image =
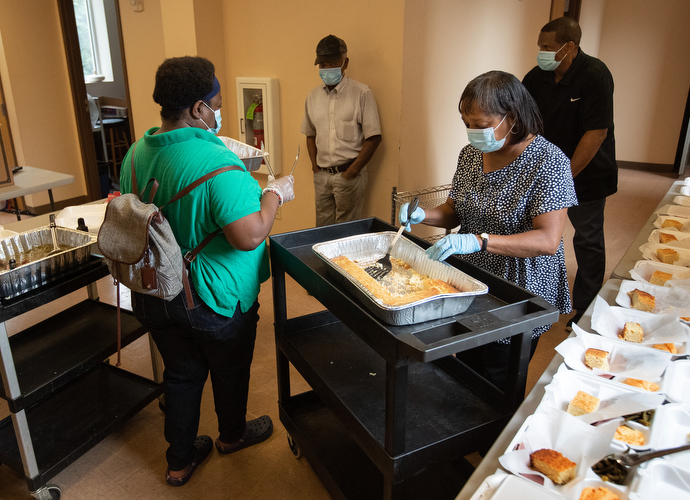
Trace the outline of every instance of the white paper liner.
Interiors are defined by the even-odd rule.
[[[499,462],[504,468],[512,473],[543,484],[545,488],[565,494],[575,487],[584,479],[589,468],[608,454],[615,431],[622,419],[615,419],[593,427],[562,411],[549,408],[544,411],[528,417],[519,432],[519,445],[517,450],[509,451],[499,458]],[[548,478],[530,467],[530,454],[544,448],[557,451],[577,465],[575,478],[562,486],[556,485]]]
[[[663,222],[667,219],[672,219],[676,220],[680,222],[684,225],[681,231],[684,232],[690,232],[690,218],[677,216],[662,215],[658,215],[654,223],[653,222],[654,227],[670,231],[678,230],[673,227],[662,228]]]
[[[677,204],[682,206],[686,206],[690,207],[690,195],[688,195],[684,193],[684,195],[674,197],[673,202]]]
[[[662,404],[664,400],[664,395],[659,393],[642,393],[629,386],[601,378],[583,374],[574,370],[569,370],[562,364],[550,384],[545,387],[545,396],[535,412],[541,412],[548,407],[566,411],[569,403],[580,390],[600,399],[599,409],[591,413],[575,417],[579,420],[588,424],[648,410],[653,409]]]
[[[680,241],[664,244],[660,244],[648,242],[640,246],[639,249],[644,259],[656,262],[660,262],[656,252],[660,248],[668,248],[677,251],[679,255],[679,260],[675,261],[673,265],[686,267],[690,267],[690,240],[686,240],[684,241]]]
[[[690,232],[681,232],[674,229],[665,228],[663,229],[654,229],[650,234],[648,240],[649,242],[654,243],[663,244],[660,239],[662,233],[669,234],[673,235],[679,241],[690,239]]]
[[[656,450],[666,449],[681,446],[689,443],[690,431],[690,407],[680,404],[672,403],[663,405],[656,409],[651,430],[650,443],[650,447]],[[665,457],[668,460],[686,467],[690,468],[690,450],[672,454]]]
[[[690,500],[690,470],[679,466],[663,458],[659,458],[648,462],[638,469],[636,478],[631,486],[629,500],[655,500],[659,499],[672,500]]]
[[[683,287],[664,287],[636,281],[627,280],[623,280],[619,288],[619,292],[616,297],[616,303],[622,307],[630,310],[631,313],[641,312],[652,317],[659,315],[673,315],[677,318],[679,316],[690,316],[690,289]],[[640,290],[651,294],[655,299],[655,308],[650,312],[640,311],[631,307],[631,300],[629,293],[636,289]]]
[[[664,393],[669,401],[677,403],[681,403],[690,405],[690,360],[678,360],[671,364],[667,371],[667,375],[660,388]]]
[[[648,283],[651,276],[655,271],[659,270],[672,275],[672,279],[665,283],[664,287],[679,286],[684,286],[690,289],[690,268],[648,260],[641,260],[636,262],[635,266],[629,273],[634,280]]]
[[[565,340],[555,348],[563,357],[567,365],[571,368],[584,373],[599,375],[611,374],[615,376],[614,381],[621,381],[626,378],[632,378],[646,380],[658,384],[665,370],[671,362],[671,354],[655,349],[651,349],[619,340],[615,340],[599,335],[588,333],[583,330],[577,325],[573,323],[573,331],[576,335]],[[584,364],[585,351],[589,348],[595,348],[609,352],[609,371],[605,372],[597,368],[591,369]]]
[[[658,209],[655,213],[661,215],[666,215],[676,217],[690,218],[690,207],[681,206],[668,204],[663,206]]]

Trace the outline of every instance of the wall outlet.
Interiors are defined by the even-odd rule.
[[[130,5],[135,12],[142,12],[144,9],[144,0],[129,0]]]

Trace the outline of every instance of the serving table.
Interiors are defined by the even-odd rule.
[[[558,320],[558,310],[541,298],[511,283],[452,256],[446,262],[489,286],[489,294],[476,296],[464,314],[412,325],[390,326],[381,321],[333,278],[329,266],[313,252],[312,245],[355,235],[395,230],[389,223],[373,218],[348,223],[270,236],[280,420],[288,431],[290,444],[296,456],[304,455],[333,498],[379,499],[420,498],[453,498],[465,480],[462,457],[496,438],[522,400],[525,388],[532,329]],[[454,354],[507,337],[512,337],[509,385],[503,392],[458,360]],[[325,311],[288,319],[286,274],[291,277],[326,307]],[[291,363],[310,386],[310,391],[292,395],[290,380]],[[411,235],[407,237],[424,249],[430,244]]]
[[[21,215],[16,203],[16,199],[23,196],[28,195],[47,190],[48,192],[52,211],[55,211],[54,201],[52,191],[53,188],[73,183],[76,178],[72,175],[28,166],[24,166],[13,174],[14,181],[14,185],[0,188],[0,201],[8,200],[10,199],[15,200],[15,213],[17,220],[21,220]]]
[[[161,384],[108,364],[107,358],[117,351],[117,319],[115,307],[99,301],[96,281],[108,275],[108,269],[101,256],[92,255],[86,263],[52,282],[13,298],[0,300],[0,374],[2,378],[0,397],[6,400],[11,415],[0,422],[0,462],[24,475],[32,497],[43,500],[61,498],[59,486],[46,484],[49,480],[96,444],[118,425],[135,414],[163,392]],[[4,322],[85,287],[89,295],[87,299],[15,335],[9,336]],[[123,348],[148,331],[127,311],[121,310]],[[9,229],[26,230],[29,224],[41,225],[48,216],[18,222],[21,227]]]

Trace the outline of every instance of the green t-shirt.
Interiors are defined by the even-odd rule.
[[[159,207],[180,191],[200,177],[221,167],[235,165],[243,168],[217,175],[174,203],[163,208],[163,213],[168,220],[183,254],[195,248],[206,236],[219,228],[260,210],[261,189],[257,181],[244,168],[242,161],[216,137],[207,131],[191,127],[154,135],[158,126],[148,130],[136,146],[135,163],[138,191],[142,190],[151,178],[155,178],[160,185],[153,201]],[[220,232],[202,251],[191,264],[191,277],[198,294],[207,305],[223,316],[233,316],[239,300],[241,312],[246,312],[257,299],[261,283],[269,278],[268,254],[264,241],[253,251],[240,251],[230,245],[224,235]],[[122,161],[120,181],[122,194],[131,192],[131,149]],[[143,199],[149,195],[147,190]]]

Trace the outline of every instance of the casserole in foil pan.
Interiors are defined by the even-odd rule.
[[[53,243],[50,226],[44,226],[0,240],[0,298],[11,298],[50,282],[54,280],[87,261],[91,253],[91,245],[96,242],[98,236],[86,232],[68,229],[60,226],[56,227],[57,239],[60,250],[54,253],[50,254],[53,249]]]
[[[399,259],[411,266],[417,273],[448,282],[462,292],[449,294],[442,294],[400,306],[389,306],[376,297],[356,279],[335,263],[330,260],[343,254],[363,268],[373,264],[384,255],[396,233],[390,231],[365,234],[334,240],[313,245],[312,249],[327,265],[332,276],[352,293],[378,318],[391,325],[409,325],[456,315],[466,311],[476,295],[488,294],[488,287],[480,281],[445,263],[429,259],[422,248],[404,237],[400,239],[391,252],[391,257]]]

